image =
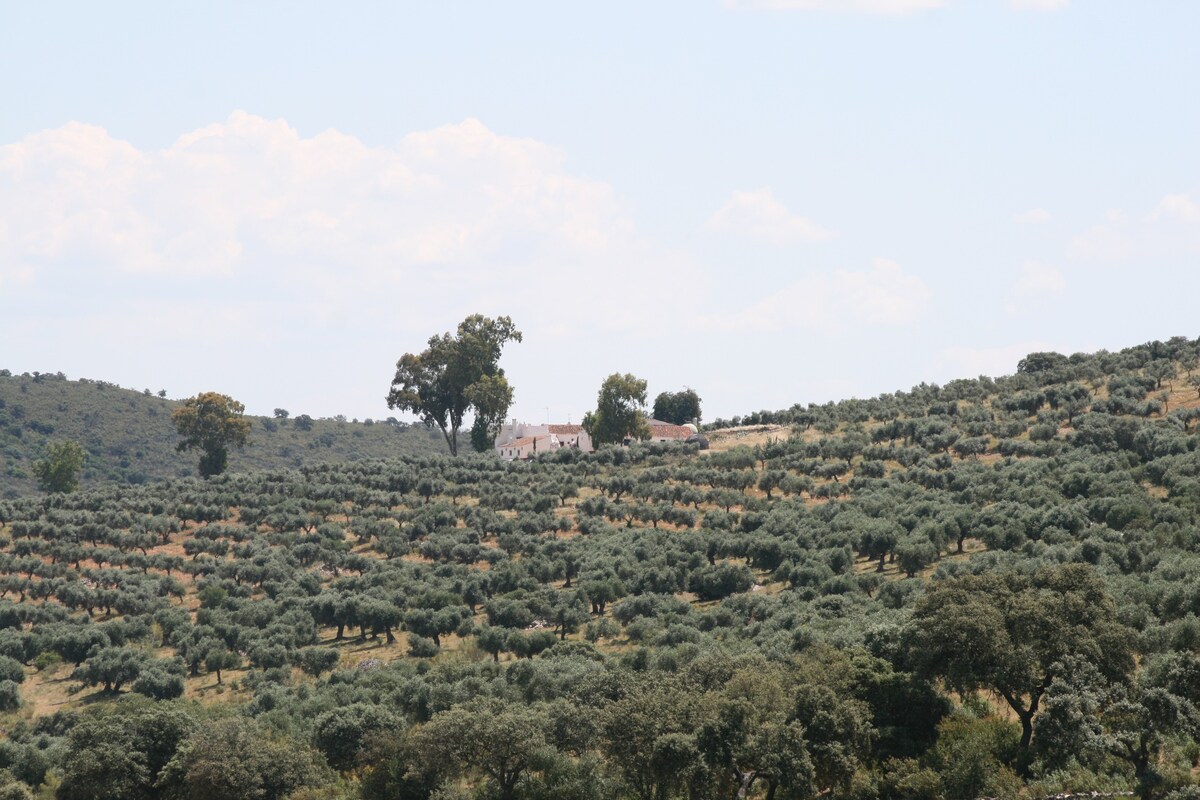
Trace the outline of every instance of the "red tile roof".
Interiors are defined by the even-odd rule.
[[[685,439],[695,432],[688,427],[668,424],[656,425],[651,427],[651,436],[656,438]]]
[[[551,434],[562,435],[573,435],[581,433],[583,429],[582,425],[556,425],[552,424],[548,425],[548,429]]]

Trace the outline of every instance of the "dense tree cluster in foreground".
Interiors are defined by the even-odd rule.
[[[962,381],[815,409],[786,440],[702,455],[684,446],[639,445],[586,455],[563,449],[534,462],[505,464],[489,457],[415,457],[102,489],[0,503],[0,727],[0,798],[418,798],[851,798],[865,800],[1041,797],[1060,791],[1138,792],[1142,797],[1196,798],[1200,749],[1200,403],[1192,382],[1200,343],[1181,339],[1092,356],[1030,355],[1013,377]]]

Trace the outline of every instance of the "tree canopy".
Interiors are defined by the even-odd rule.
[[[585,415],[582,424],[596,445],[621,443],[626,439],[644,439],[649,437],[649,430],[643,410],[647,399],[647,382],[630,374],[614,373],[605,379],[598,393],[596,410]]]
[[[701,417],[701,400],[697,393],[690,387],[678,392],[662,392],[655,398],[652,414],[654,418],[678,425],[693,423],[699,424]]]
[[[466,318],[453,334],[449,332],[431,337],[427,349],[418,354],[406,353],[399,360],[387,399],[389,408],[416,413],[424,422],[440,429],[453,456],[458,454],[458,434],[467,413],[473,411],[475,416],[471,440],[476,450],[489,451],[512,402],[513,392],[498,363],[504,345],[511,341],[521,342],[523,336],[507,315],[492,319],[475,313]]]
[[[44,457],[32,465],[33,472],[41,489],[49,493],[60,493],[71,492],[78,488],[79,477],[85,463],[86,453],[78,443],[69,441],[53,442],[47,445]]]
[[[625,800],[1036,800],[1061,794],[1140,795],[1143,800],[1195,800],[1200,789],[1200,411],[1185,377],[1200,341],[1174,341],[1068,360],[1049,371],[914,387],[912,391],[786,410],[792,434],[737,431],[706,455],[684,442],[640,442],[583,453],[562,447],[524,462],[411,454],[89,489],[81,493],[0,498],[0,709],[8,715],[0,747],[0,798],[175,798]],[[1149,404],[1168,391],[1171,408]]]
[[[222,473],[227,465],[229,447],[245,447],[249,439],[251,424],[244,417],[244,405],[228,396],[215,392],[206,392],[187,400],[172,413],[172,420],[180,436],[185,438],[176,446],[179,451],[194,449],[201,450],[199,469],[201,476],[208,477]]]
[[[998,693],[1010,707],[1022,725],[1021,748],[1029,748],[1042,698],[1067,658],[1084,657],[1111,680],[1119,680],[1134,668],[1130,644],[1135,634],[1117,621],[1116,607],[1100,580],[1085,564],[1060,567],[1046,567],[1030,577],[1014,574],[970,576],[935,584],[916,604],[908,636],[910,658],[918,669],[929,675],[944,678],[949,686],[961,691],[987,689]]]

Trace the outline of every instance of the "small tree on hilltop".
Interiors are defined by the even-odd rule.
[[[241,448],[247,444],[251,428],[250,422],[243,417],[245,405],[225,395],[214,392],[206,392],[187,400],[173,412],[172,419],[177,431],[185,439],[177,445],[177,450],[201,449],[202,453],[199,464],[200,474],[204,477],[220,474],[227,466],[228,450],[230,446]]]
[[[512,391],[498,362],[503,346],[510,341],[522,342],[522,336],[508,316],[491,319],[478,314],[467,317],[458,327],[456,334],[447,333],[429,338],[427,349],[418,354],[406,353],[399,360],[387,400],[389,408],[415,413],[428,425],[437,426],[442,432],[452,455],[458,455],[458,434],[467,411],[474,411],[479,432],[472,431],[472,440],[477,449],[489,449],[512,401]]]
[[[605,379],[598,394],[597,410],[586,414],[582,422],[584,428],[597,445],[623,442],[626,438],[647,439],[650,433],[643,410],[646,400],[646,381],[629,374],[614,373]]]
[[[34,475],[41,489],[49,493],[64,493],[71,492],[78,488],[79,478],[86,456],[85,452],[79,444],[73,441],[53,442],[47,446],[44,458],[34,463],[32,467]]]

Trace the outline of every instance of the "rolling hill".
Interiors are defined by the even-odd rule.
[[[50,440],[77,440],[88,453],[82,480],[83,488],[111,483],[138,484],[165,478],[195,475],[197,455],[174,450],[178,439],[171,422],[171,411],[179,404],[146,391],[139,392],[98,380],[69,380],[61,374],[39,373],[12,375],[0,370],[0,498],[14,498],[37,490],[30,468]],[[259,469],[297,468],[305,465],[447,452],[440,434],[422,427],[384,422],[313,419],[309,428],[293,419],[249,417],[254,423],[249,447],[231,453],[229,469],[236,472]]]
[[[674,442],[547,453],[530,462],[423,454],[317,463],[0,501],[0,790],[49,798],[132,797],[582,800],[705,799],[794,800],[1040,800],[1067,792],[1136,793],[1144,800],[1195,800],[1200,780],[1200,421],[1196,381],[1200,342],[1178,337],[1107,354],[1031,353],[1010,377],[966,379],[856,400],[756,414],[706,452]],[[193,788],[214,776],[242,783],[201,795]],[[107,768],[124,757],[141,771]]]

